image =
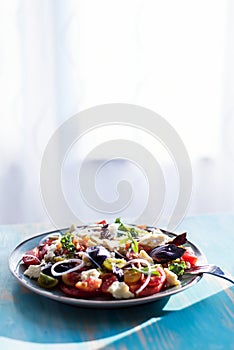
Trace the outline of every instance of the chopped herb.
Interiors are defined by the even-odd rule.
[[[72,242],[72,240],[73,236],[69,233],[66,234],[66,235],[61,238],[61,240],[62,248],[68,250],[70,252],[74,252],[76,249],[75,245]]]
[[[180,261],[182,262],[178,263],[175,262],[169,265],[169,267],[168,267],[170,271],[174,272],[177,276],[182,276],[184,273],[184,269],[186,268],[186,264],[185,261]]]

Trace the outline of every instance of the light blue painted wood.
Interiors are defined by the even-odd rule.
[[[64,305],[32,293],[21,287],[10,273],[8,266],[8,255],[18,243],[32,234],[47,231],[48,227],[37,225],[21,225],[17,226],[0,226],[0,337],[8,338],[9,349],[12,348],[11,340],[17,340],[17,348],[30,349],[46,348],[38,343],[47,343],[56,344],[57,348],[62,349],[58,343],[69,344],[71,349],[91,349],[96,349],[101,346],[107,349],[171,349],[175,350],[188,349],[201,349],[205,347],[209,349],[234,349],[233,296],[233,288],[230,283],[212,276],[206,276],[195,286],[164,301],[118,310],[106,310],[84,309],[68,305]],[[185,219],[176,232],[188,231],[189,239],[201,248],[210,263],[215,263],[223,267],[228,272],[234,275],[233,249],[234,227],[234,215],[212,215]],[[32,344],[27,345],[18,341],[34,342],[36,347]],[[4,350],[8,347],[6,340]],[[97,343],[92,342],[99,339]],[[138,327],[135,331],[134,327]]]

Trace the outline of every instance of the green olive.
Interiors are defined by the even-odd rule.
[[[108,258],[104,260],[103,265],[106,269],[112,271],[113,266],[120,268],[124,267],[126,265],[126,261],[123,259],[112,258]]]

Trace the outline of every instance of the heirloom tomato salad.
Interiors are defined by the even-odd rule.
[[[119,217],[114,222],[108,223],[104,220],[92,225],[77,227],[72,225],[70,229],[63,233],[59,231],[49,234],[40,241],[38,245],[23,255],[22,262],[25,277],[36,279],[39,286],[46,289],[59,288],[65,296],[74,298],[103,300],[137,298],[153,295],[167,288],[174,287],[180,287],[180,280],[186,270],[196,264],[197,258],[192,249],[187,245],[186,233],[171,237],[165,231],[155,228],[131,225],[123,223]]]

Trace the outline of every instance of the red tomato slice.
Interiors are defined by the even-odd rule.
[[[78,281],[80,278],[81,274],[77,272],[69,272],[71,273],[64,274],[62,275],[62,279],[63,283],[70,286],[74,286]]]
[[[39,248],[38,254],[41,260],[42,258],[43,260],[44,255],[46,254],[48,249],[48,245],[46,244],[44,245],[43,246]]]
[[[99,290],[91,291],[84,291],[77,288],[73,286],[69,286],[62,283],[59,284],[59,285],[62,292],[66,295],[70,297],[76,298],[89,299],[97,297],[101,295],[102,295]]]
[[[107,224],[106,220],[103,220],[96,223],[99,224],[106,225]]]
[[[163,287],[166,281],[166,275],[164,271],[161,267],[158,267],[157,270],[160,274],[160,276],[155,275],[151,275],[150,280],[147,286],[138,294],[136,295],[139,297],[143,297],[152,295],[158,293]],[[142,285],[145,281],[147,277],[148,276],[143,275],[141,279],[140,283],[134,284],[129,286],[131,292],[135,293]]]
[[[83,291],[92,292],[100,288],[100,287],[102,283],[102,280],[103,279],[90,277],[86,279],[81,281],[78,281],[75,285],[76,288]]]
[[[188,262],[192,265],[190,266],[194,266],[197,262],[198,259],[194,252],[193,253],[192,249],[187,248],[185,252],[181,258],[183,260],[186,262]]]
[[[40,261],[35,256],[33,257],[34,256],[25,255],[23,258],[23,260],[24,264],[28,266],[31,265],[39,265],[40,263]]]
[[[164,273],[165,275],[163,268],[162,271],[163,269],[163,274],[160,273],[160,276],[154,275],[153,274],[150,278],[150,280],[148,284],[149,287],[153,287],[157,286],[163,282],[164,282]]]
[[[39,246],[38,249],[39,258],[42,259],[47,252],[48,251],[48,247],[52,245],[50,244],[52,244],[56,241],[53,239],[47,239],[44,243],[44,244]]]
[[[36,246],[34,249],[27,251],[27,252],[23,257],[22,259],[25,265],[29,266],[30,265],[39,265],[41,261],[40,260],[40,253],[38,248]]]
[[[109,293],[108,290],[108,289],[111,285],[113,282],[118,281],[117,277],[111,273],[107,273],[102,276],[102,282],[101,289],[102,293]]]

